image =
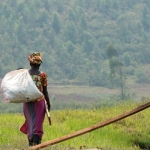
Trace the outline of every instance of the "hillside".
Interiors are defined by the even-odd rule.
[[[108,44],[112,43],[119,53],[119,58],[122,63],[124,68],[123,71],[129,81],[141,83],[150,83],[150,73],[146,69],[150,62],[150,44],[150,12],[149,8],[150,4],[148,0],[143,1],[137,0],[82,0],[41,0],[30,0],[32,1],[24,0],[15,0],[11,1],[7,0],[2,0],[0,7],[0,53],[1,51],[0,60],[0,70],[1,68],[0,76],[1,78],[9,71],[22,67],[30,68],[27,59],[28,54],[35,51],[41,52],[43,56],[42,70],[46,71],[49,77],[50,82],[56,83],[56,81],[62,84],[70,84],[74,83],[82,85],[92,85],[97,86],[110,87],[109,77],[109,64],[105,53],[105,49]]]

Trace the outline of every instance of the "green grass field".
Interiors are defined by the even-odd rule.
[[[148,98],[146,98],[149,94],[149,86],[143,85],[145,86],[138,85],[130,86],[129,90],[134,99],[127,101],[121,101],[115,96],[119,94],[119,90],[113,89],[109,89],[100,87],[76,86],[72,86],[50,86],[49,91],[52,107],[51,114],[52,122],[52,126],[49,126],[47,118],[45,118],[44,127],[44,134],[42,142],[46,142],[75,132],[91,126],[95,124],[100,123],[114,117],[131,110],[144,103],[143,98],[148,102]],[[149,127],[150,123],[149,118],[150,110],[149,108],[141,112],[132,116],[119,121],[112,124],[96,130],[60,143],[43,149],[46,150],[74,150],[96,148],[103,150],[150,150],[150,129]],[[24,121],[24,116],[20,113],[22,113],[22,104],[7,104],[0,102],[0,150],[16,150],[27,149],[28,145],[27,136],[19,131],[19,127],[20,128]]]
[[[112,124],[96,130],[74,138],[60,143],[43,149],[52,150],[74,150],[83,149],[98,148],[104,150],[138,150],[143,149],[148,150],[150,147],[150,123],[149,119],[150,109],[146,109],[146,110],[134,115],[119,121]],[[75,132],[93,125],[107,120],[135,108],[141,104],[127,102],[123,103],[109,107],[98,107],[100,108],[86,110],[86,109],[71,110],[67,109],[63,110],[52,110],[51,113],[52,122],[52,126],[49,126],[47,118],[45,118],[44,127],[44,134],[42,142],[46,142]],[[11,150],[9,149],[15,150],[28,149],[28,144],[26,135],[21,133],[19,130],[20,127],[24,121],[23,115],[19,114],[0,114],[0,150]]]

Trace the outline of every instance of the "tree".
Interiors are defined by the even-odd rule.
[[[67,50],[69,54],[72,54],[75,48],[74,44],[70,41],[67,41]]]
[[[82,30],[86,30],[88,28],[87,21],[85,17],[85,16],[82,15],[80,19],[80,26]]]
[[[131,62],[131,58],[130,54],[126,52],[125,54],[124,52],[123,58],[125,66],[130,66]]]
[[[105,51],[107,56],[109,60],[110,74],[110,79],[111,83],[115,85],[115,84],[118,85],[119,83],[121,94],[121,99],[123,99],[124,101],[125,96],[124,92],[125,82],[125,76],[123,72],[123,65],[121,61],[119,59],[118,52],[116,48],[115,48],[113,44],[108,44],[106,47]],[[117,76],[118,74],[119,76],[119,80],[116,80]],[[118,81],[120,82],[117,82]]]
[[[108,44],[106,47],[105,52],[106,50],[106,54],[108,58],[108,59],[112,59],[117,56],[118,56],[118,52],[114,46],[113,44]]]
[[[60,19],[57,13],[54,13],[52,19],[52,27],[57,34],[59,33],[61,28]]]
[[[143,17],[142,15],[142,23],[145,30],[145,31],[149,31],[150,23],[149,19],[150,21],[149,8],[146,6],[145,6],[142,13]]]
[[[84,36],[83,39],[84,37],[83,46],[83,50],[86,54],[90,54],[92,51],[93,49],[94,51],[94,45],[95,47],[94,42],[94,38],[91,36],[92,35],[86,32],[84,32]]]
[[[42,28],[44,23],[45,25],[47,23],[48,15],[48,11],[47,13],[46,9],[41,9],[38,17],[37,21],[40,25]]]
[[[75,25],[72,21],[68,21],[67,24],[67,25],[64,31],[64,36],[68,42],[68,39],[70,41],[74,44],[78,43],[77,42],[77,30]]]
[[[72,9],[69,9],[68,14],[68,19],[71,21],[76,22],[76,17]]]
[[[26,27],[23,21],[23,17],[20,17],[17,23],[16,22],[15,30],[15,34],[16,34],[18,39],[21,44],[25,44],[25,39],[26,41],[25,37],[25,33]]]

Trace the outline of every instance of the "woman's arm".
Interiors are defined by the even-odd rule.
[[[51,107],[50,102],[49,95],[47,90],[47,86],[43,86],[43,92],[45,99],[47,103],[48,108],[49,112]]]

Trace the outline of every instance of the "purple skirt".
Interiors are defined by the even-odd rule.
[[[22,129],[19,130],[26,134],[27,134],[29,139],[31,139],[33,135],[33,134],[37,134],[42,140],[43,132],[43,123],[44,121],[46,108],[45,107],[45,102],[43,98],[43,100],[32,102],[28,102],[23,104],[23,108],[24,114],[26,120],[24,126],[23,124],[22,128],[24,131],[20,130]],[[26,129],[24,130],[23,127],[23,125]]]

